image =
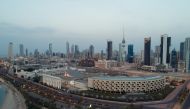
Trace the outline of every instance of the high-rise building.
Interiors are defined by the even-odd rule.
[[[107,60],[112,60],[112,41],[108,40],[110,41],[107,41]]]
[[[161,41],[160,50],[161,48],[160,53],[160,57],[161,61],[160,59],[160,64],[162,64],[166,66],[167,68],[168,66],[168,65],[170,62],[170,53],[171,41],[171,37],[167,37],[169,36],[166,34],[165,34],[161,36]]]
[[[25,53],[27,57],[28,55],[28,49],[26,47]]]
[[[161,64],[160,63],[160,46],[155,46],[155,51],[154,55],[155,59],[155,65]]]
[[[184,54],[185,58],[185,68],[187,73],[190,73],[190,38],[186,38],[185,42],[184,45],[185,43],[184,47],[184,51],[185,55]]]
[[[14,57],[13,50],[13,43],[11,42],[9,43],[8,52],[8,59],[11,61],[13,61]]]
[[[80,54],[79,50],[79,46],[77,45],[75,45],[75,51],[74,55],[75,53],[75,58],[79,58],[79,54]]]
[[[89,50],[89,56],[90,58],[94,58],[94,46],[92,45],[90,45]]]
[[[24,56],[24,45],[22,44],[19,45],[20,52],[20,56]]]
[[[53,50],[52,52],[53,47],[52,49],[52,43],[50,43],[49,46],[49,54],[51,58],[53,55]]]
[[[144,63],[144,50],[141,50],[140,55],[141,63]]]
[[[154,60],[154,52],[151,48],[150,53],[150,65],[155,65]]]
[[[105,51],[101,50],[101,59],[104,59],[104,52]]]
[[[149,37],[150,38],[145,38],[144,41],[144,65],[150,65],[150,58],[151,44],[151,38]]]
[[[70,52],[69,42],[67,40],[66,45],[66,52],[67,58],[69,58]]]
[[[39,53],[38,49],[35,49],[34,53],[34,57],[38,58],[39,57]]]
[[[178,64],[177,59],[177,52],[174,48],[171,53],[171,64],[170,62],[171,67],[177,69],[178,65],[177,62]]]
[[[184,59],[184,42],[181,42],[180,45],[180,60],[183,61]]]
[[[117,50],[113,50],[112,55],[112,60],[117,60],[115,61],[119,60],[119,51]]]
[[[126,44],[124,36],[122,42],[122,43],[119,44],[119,62],[125,62],[126,58]]]
[[[129,63],[133,63],[134,54],[133,50],[133,46],[134,45],[130,44],[128,46],[128,54],[127,59]]]
[[[71,54],[72,56],[70,57],[74,58],[75,51],[75,47],[72,43],[71,50]]]

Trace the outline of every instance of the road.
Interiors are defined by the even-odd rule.
[[[183,109],[190,109],[190,93],[185,101],[184,106],[183,104]]]

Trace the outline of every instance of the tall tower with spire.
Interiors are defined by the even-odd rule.
[[[119,62],[125,62],[126,58],[126,43],[125,39],[124,28],[123,30],[123,39],[121,43],[119,45]]]

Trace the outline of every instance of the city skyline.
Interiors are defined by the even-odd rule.
[[[190,11],[190,0],[160,0],[156,1],[146,0],[53,0],[0,0],[0,109],[180,109],[190,109]]]
[[[49,52],[53,52],[50,54],[55,53],[63,53],[67,55],[69,54],[66,52],[70,51],[68,52],[72,51],[72,47],[71,48],[67,48],[69,47],[69,42],[67,40],[65,43],[65,46],[61,46],[66,48],[65,49],[64,51],[50,50],[50,47],[52,50],[52,43],[48,43],[48,45],[46,45],[46,46],[43,50],[39,50],[40,47],[36,48],[33,48],[30,52],[27,47],[25,49],[24,46],[26,46],[22,43],[20,43],[15,46],[13,45],[16,45],[12,42],[8,42],[11,43],[12,43],[13,48],[12,46],[12,48],[15,56],[16,55],[20,55],[20,56],[24,55],[25,54],[24,51],[26,52],[26,51],[30,53],[34,53],[37,49],[39,52],[40,53],[46,53],[47,51]],[[90,46],[94,46],[95,45],[91,44],[89,46],[85,46],[87,48],[82,48],[81,50],[80,45],[73,43],[70,44],[73,46],[73,45],[76,46],[76,45],[80,48],[79,52],[82,52],[88,50],[88,47]],[[116,44],[114,45],[112,50],[115,51],[120,52],[120,44],[122,43],[118,43],[116,46]],[[102,51],[107,52],[107,49],[105,44],[105,47],[100,50],[95,50],[96,46],[92,49],[94,49],[94,53],[101,53]],[[157,49],[154,47],[161,46],[162,42],[162,38],[160,41],[160,44],[155,45],[153,44],[154,46],[151,45],[152,48],[149,50],[153,50],[151,51],[156,52]],[[180,52],[181,52],[181,44],[186,38],[190,38],[188,37],[187,36],[184,40],[179,43],[178,47],[175,47],[174,47],[170,49],[175,49],[176,51],[176,48],[178,48],[177,51]],[[134,53],[139,55],[142,51],[143,50],[144,52],[144,48],[140,49],[138,50],[140,51],[135,50]],[[7,57],[9,50],[8,52],[8,48],[5,54],[0,54],[0,57]],[[130,46],[131,45],[135,45],[131,43],[127,43],[129,44],[126,44],[126,47]],[[170,43],[172,44],[172,40],[174,39],[170,39],[171,41]],[[127,51],[127,47],[123,50]],[[159,37],[161,38],[164,36],[162,35]],[[22,55],[21,55],[21,51],[23,52]],[[127,56],[127,52],[125,53]],[[143,38],[146,39],[146,38],[147,37]],[[114,43],[113,40],[112,43]],[[168,51],[171,52],[171,50]],[[168,34],[163,34],[166,35]],[[109,41],[111,40],[106,40]],[[7,47],[9,46],[8,44]],[[149,38],[151,38],[150,36]],[[170,38],[172,38],[171,36]],[[50,46],[51,44],[51,48]],[[55,47],[54,49],[56,49]]]

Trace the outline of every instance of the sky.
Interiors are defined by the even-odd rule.
[[[163,34],[168,34],[172,39],[172,49],[176,48],[178,51],[180,42],[185,40],[186,37],[190,37],[190,0],[0,0],[0,55],[6,55],[9,42],[13,42],[15,54],[19,52],[19,44],[24,44],[24,47],[29,49],[32,53],[36,47],[40,51],[44,51],[48,49],[48,43],[53,43],[53,51],[58,52],[65,52],[66,42],[67,40],[70,44],[77,44],[81,50],[89,48],[90,43],[94,45],[97,52],[101,50],[106,50],[106,44],[107,40],[113,40],[113,49],[118,49],[123,37],[123,30],[124,30],[126,42],[133,45],[136,53],[144,48],[144,37],[151,37],[151,48],[154,49],[154,46],[160,44],[160,36]]]

